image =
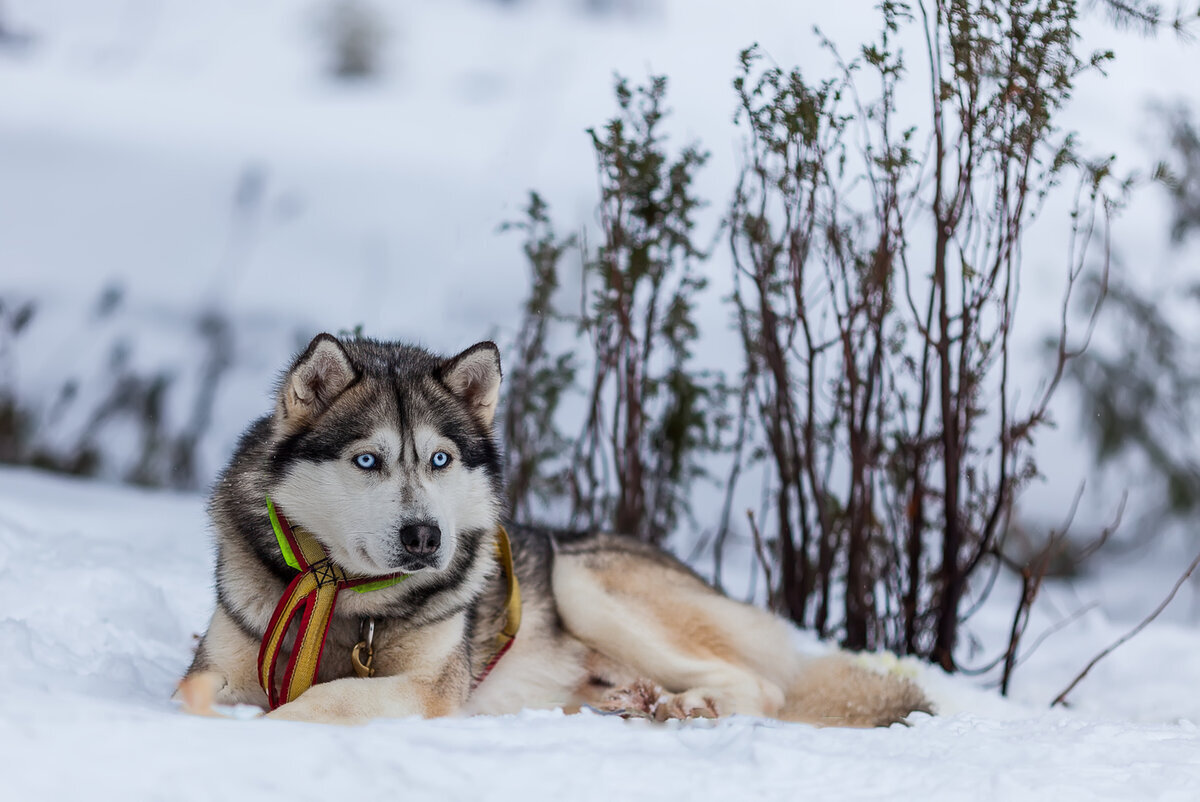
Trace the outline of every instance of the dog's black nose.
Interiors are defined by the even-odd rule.
[[[436,552],[440,545],[441,532],[438,526],[430,524],[412,524],[403,527],[400,531],[400,541],[406,551],[411,554],[421,556],[427,556]]]

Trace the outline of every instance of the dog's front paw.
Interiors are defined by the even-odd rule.
[[[266,718],[289,721],[331,723],[331,719],[327,716],[322,714],[310,705],[301,704],[299,699],[293,702],[285,704],[265,714]]]
[[[200,671],[186,676],[180,681],[173,698],[180,702],[184,712],[194,715],[205,716],[221,716],[214,709],[218,694],[226,684],[226,678],[217,672],[209,671]]]
[[[354,712],[335,705],[322,702],[306,702],[303,696],[294,701],[283,705],[267,713],[265,717],[273,719],[300,722],[334,724],[349,726],[365,724],[371,717],[358,715]]]
[[[361,686],[364,680],[350,680],[345,679],[316,685],[306,690],[297,698],[276,708],[268,713],[266,717],[281,720],[352,725],[365,723],[372,717],[367,715],[361,697],[365,689]]]

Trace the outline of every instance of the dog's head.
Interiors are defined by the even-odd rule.
[[[502,374],[496,344],[484,341],[447,360],[412,346],[357,339],[343,341],[321,333],[294,362],[281,381],[272,423],[270,496],[291,521],[315,534],[338,565],[363,575],[445,570],[461,541],[495,529],[502,507],[501,465],[492,430]]]

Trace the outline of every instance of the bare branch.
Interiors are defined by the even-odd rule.
[[[1151,614],[1144,619],[1135,627],[1094,657],[1061,693],[1051,702],[1051,707],[1065,705],[1067,696],[1087,675],[1093,667],[1119,647],[1135,636],[1158,617],[1174,598],[1178,591],[1200,564],[1200,553],[1198,553],[1186,570],[1179,578],[1166,597]]]

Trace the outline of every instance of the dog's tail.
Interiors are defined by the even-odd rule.
[[[786,699],[778,718],[822,726],[876,727],[900,722],[913,712],[932,713],[932,707],[926,696],[912,680],[893,671],[882,670],[865,664],[862,659],[846,655],[834,655],[804,661],[785,694]]]

